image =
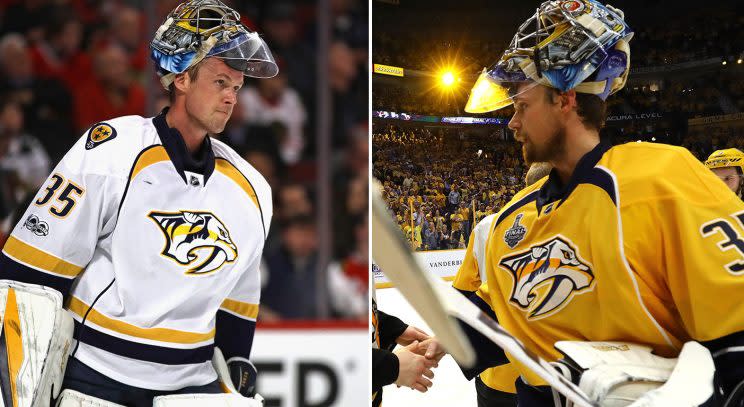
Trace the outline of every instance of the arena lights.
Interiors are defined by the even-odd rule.
[[[448,70],[443,72],[440,76],[440,82],[442,86],[448,88],[455,84],[456,77],[455,79],[455,74],[451,71]]]

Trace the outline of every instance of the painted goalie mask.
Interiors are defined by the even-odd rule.
[[[624,15],[622,11],[609,5],[603,5],[593,0],[550,0],[542,3],[534,15],[525,21],[518,29],[509,46],[498,61],[489,68],[483,70],[472,89],[465,110],[471,113],[482,113],[497,110],[512,104],[511,97],[515,96],[515,90],[521,82],[530,84],[520,88],[520,93],[540,84],[563,91],[574,89],[578,92],[598,95],[603,100],[623,87],[629,70],[630,54],[628,43],[634,34],[624,21]]]
[[[222,59],[227,65],[249,77],[266,78],[275,76],[278,72],[278,67],[267,45],[256,32],[252,32],[240,22],[240,15],[219,0],[193,0],[181,4],[172,11],[157,31],[151,43],[151,57],[155,62],[163,86],[167,89],[173,81],[176,74],[182,73],[206,57],[214,57]]]

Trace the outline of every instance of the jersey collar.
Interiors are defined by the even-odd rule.
[[[559,201],[557,208],[564,202],[575,188],[580,184],[591,180],[592,176],[592,172],[595,166],[601,158],[612,146],[601,142],[587,153],[579,160],[573,173],[568,182],[564,185],[561,181],[556,170],[551,170],[547,181],[542,186],[539,191],[536,201],[537,210],[539,215],[543,206],[556,201]]]
[[[205,185],[215,168],[215,159],[214,154],[209,136],[205,137],[203,143],[195,153],[191,154],[188,150],[181,134],[177,129],[169,127],[165,118],[169,108],[165,107],[161,113],[153,118],[153,123],[157,131],[161,141],[178,173],[187,185],[189,182],[185,173],[186,171],[196,173],[203,175]]]

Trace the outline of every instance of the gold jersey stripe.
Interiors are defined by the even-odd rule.
[[[20,369],[23,363],[24,356],[21,329],[15,290],[11,288],[8,291],[5,312],[5,317],[3,323],[3,328],[6,338],[6,348],[8,360],[9,379],[10,379],[13,407],[18,407],[18,390],[17,386],[18,382]]]
[[[251,184],[241,172],[227,160],[222,158],[217,158],[215,161],[215,169],[232,180],[241,187],[254,203],[256,207],[260,209],[256,193]]]
[[[144,151],[138,158],[131,173],[130,180],[135,178],[137,174],[145,168],[151,165],[164,161],[169,161],[170,159],[165,149],[162,145],[157,145],[159,146],[152,147]]]
[[[207,341],[213,339],[215,335],[214,329],[206,333],[191,332],[178,330],[167,328],[143,328],[103,315],[94,308],[88,313],[87,320],[101,327],[115,332],[134,337],[158,341],[185,344],[194,344]],[[79,299],[71,295],[68,307],[70,311],[78,315],[82,318],[88,310],[89,306]]]
[[[220,308],[236,313],[247,318],[256,319],[258,314],[259,309],[259,305],[255,304],[247,303],[229,299],[225,299],[222,304]]]
[[[65,276],[74,277],[78,275],[84,268],[76,265],[75,265],[32,246],[11,235],[8,239],[4,247],[3,251],[9,256],[20,262],[24,263],[38,269]]]

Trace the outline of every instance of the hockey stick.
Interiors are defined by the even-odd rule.
[[[594,403],[573,383],[561,375],[546,361],[531,353],[515,338],[474,304],[443,282],[434,278],[431,274],[423,270],[411,253],[397,226],[392,222],[390,213],[378,193],[379,188],[372,188],[372,246],[373,258],[385,274],[430,327],[444,347],[461,365],[470,366],[474,360],[474,351],[457,324],[453,321],[452,317],[458,318],[488,338],[530,369],[577,406],[586,407],[594,407]]]
[[[444,306],[445,302],[431,287],[431,282],[410,270],[421,270],[421,266],[417,263],[417,259],[412,256],[407,244],[401,235],[397,226],[392,223],[388,209],[377,194],[372,192],[372,248],[373,258],[388,278],[399,288],[401,293],[435,333],[437,339],[454,359],[463,366],[472,366],[475,361],[475,352],[457,322],[449,316]]]

